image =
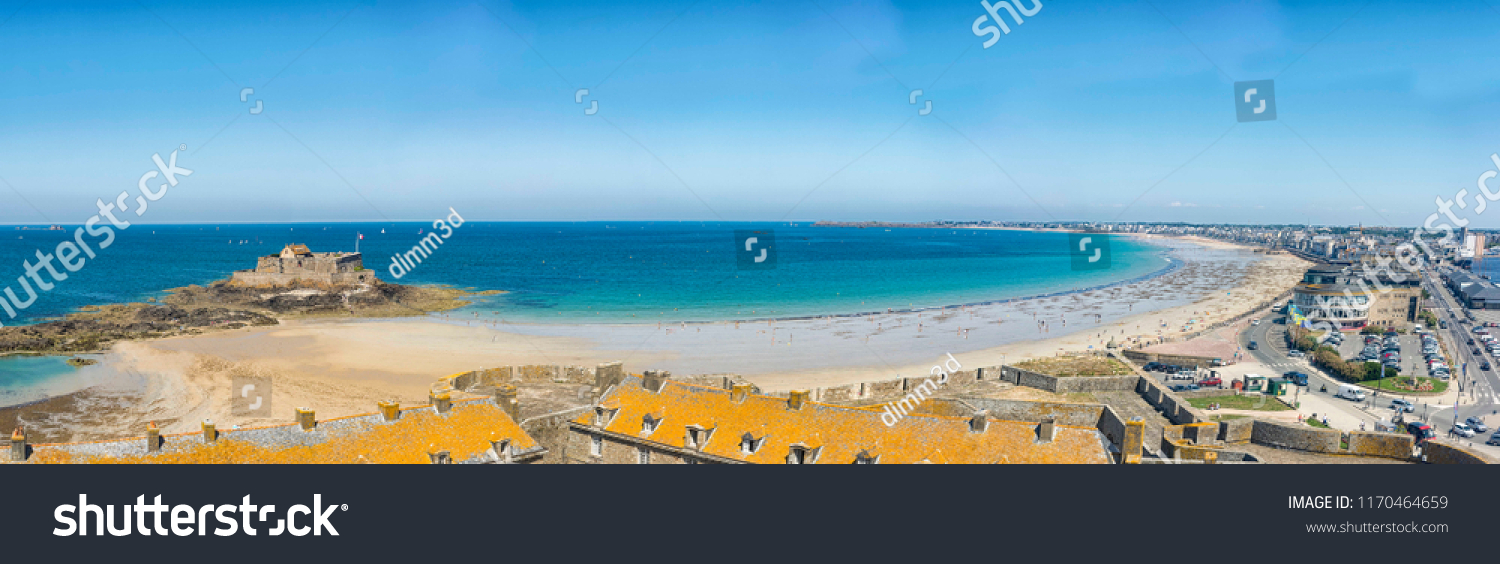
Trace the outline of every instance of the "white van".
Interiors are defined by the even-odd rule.
[[[1362,401],[1366,398],[1364,390],[1357,386],[1350,384],[1341,384],[1335,396],[1354,401]]]

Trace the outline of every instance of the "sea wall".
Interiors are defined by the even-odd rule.
[[[1254,420],[1251,439],[1254,443],[1273,447],[1320,453],[1335,454],[1342,453],[1341,443],[1342,433],[1337,430],[1312,427],[1304,424],[1289,424],[1260,420]]]
[[[1423,443],[1423,452],[1426,462],[1433,464],[1490,464],[1491,462],[1485,455],[1456,444],[1437,439],[1430,439]]]
[[[1354,431],[1348,433],[1348,454],[1403,459],[1411,458],[1414,446],[1414,439],[1411,435],[1404,433],[1394,433]]]

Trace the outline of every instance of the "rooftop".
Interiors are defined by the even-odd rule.
[[[602,429],[607,432],[643,439],[670,447],[685,448],[689,426],[714,431],[698,451],[718,457],[753,463],[784,463],[792,446],[819,449],[814,462],[829,464],[852,464],[860,454],[877,457],[881,464],[925,463],[1077,463],[1112,464],[1105,439],[1095,428],[1058,425],[1052,441],[1038,442],[1038,424],[989,419],[984,431],[971,431],[970,418],[911,413],[889,426],[882,421],[883,409],[849,407],[806,401],[797,409],[785,398],[748,394],[737,402],[730,390],[666,380],[658,393],[642,387],[642,378],[630,375],[601,399],[601,409],[618,409]],[[594,428],[594,413],[586,413],[572,421],[578,427]],[[741,441],[746,434],[760,443],[751,453],[742,452]],[[648,413],[661,419],[648,434],[642,427]]]
[[[131,463],[186,464],[205,463],[332,464],[361,462],[429,464],[428,449],[447,450],[454,462],[483,462],[492,458],[490,440],[509,439],[516,458],[542,453],[542,447],[494,403],[487,398],[454,402],[448,413],[438,414],[432,406],[405,408],[396,420],[386,423],[378,413],[319,421],[312,430],[304,430],[297,424],[281,425],[238,430],[219,429],[216,443],[205,443],[202,432],[164,436],[159,453],[148,453],[146,437],[94,442],[33,445],[32,463]]]

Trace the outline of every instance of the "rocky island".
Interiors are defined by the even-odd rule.
[[[117,341],[157,338],[276,324],[279,319],[318,317],[404,317],[450,310],[469,304],[463,297],[500,293],[493,291],[475,293],[459,289],[439,286],[409,286],[383,282],[370,271],[363,269],[360,253],[312,253],[305,245],[289,245],[279,254],[259,258],[256,269],[235,272],[233,277],[204,286],[193,286],[171,289],[163,299],[145,302],[87,307],[59,319],[31,325],[0,328],[0,354],[46,354],[100,351]]]

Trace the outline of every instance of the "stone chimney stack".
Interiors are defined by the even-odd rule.
[[[1121,447],[1122,458],[1121,462],[1127,464],[1139,464],[1142,456],[1142,449],[1144,441],[1145,422],[1139,417],[1135,417],[1125,423],[1125,433]]]
[[[1050,443],[1055,439],[1056,431],[1055,420],[1048,419],[1048,420],[1040,422],[1037,428],[1037,434],[1036,443]]]
[[[432,464],[452,464],[451,457],[449,450],[440,450],[435,443],[429,445],[428,452],[431,465]]]
[[[308,408],[296,408],[296,419],[298,423],[303,431],[310,431],[314,429],[316,425],[315,410]]]
[[[400,412],[400,406],[398,402],[394,401],[382,401],[377,404],[383,421],[388,422],[392,422],[399,418]]]
[[[987,430],[988,424],[988,416],[989,414],[987,410],[982,410],[972,415],[969,421],[969,426],[970,432],[979,433],[983,433]]]
[[[660,392],[665,381],[670,378],[670,372],[662,371],[646,371],[643,373],[642,384],[643,388],[652,392]]]
[[[27,440],[23,427],[19,426],[13,432],[10,443],[11,457],[11,461],[16,462],[24,462],[27,458],[27,453],[28,447]]]
[[[152,420],[147,427],[147,447],[148,453],[154,453],[159,451],[161,446],[161,440],[159,426]]]
[[[609,387],[616,385],[623,380],[624,375],[622,362],[616,361],[597,365],[595,372],[595,384],[592,394],[595,401],[598,401]]]
[[[734,384],[731,390],[731,400],[735,403],[744,403],[748,397],[752,386],[749,384]]]
[[[430,393],[430,400],[436,412],[440,414],[446,414],[451,408],[451,393],[446,392]]]
[[[514,385],[508,384],[504,384],[496,387],[495,401],[498,405],[512,420],[518,424],[521,422],[521,414],[517,397],[518,391]]]
[[[796,410],[800,410],[809,400],[810,392],[806,390],[794,390],[789,392],[788,403],[789,409]]]
[[[202,424],[202,435],[204,443],[216,443],[217,437],[216,425],[211,420],[205,419]]]

